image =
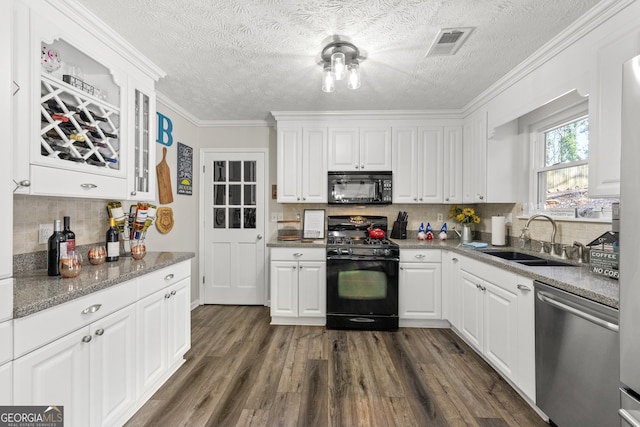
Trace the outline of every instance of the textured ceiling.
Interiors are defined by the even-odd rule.
[[[167,77],[159,81],[157,89],[198,120],[267,120],[271,111],[397,110],[452,109],[461,108],[597,3],[598,0],[149,0],[79,0],[167,73]],[[320,89],[322,67],[318,63],[320,52],[332,35],[340,35],[357,45],[367,56],[361,63],[362,88],[349,91],[343,81],[337,82],[335,93],[325,94]],[[455,56],[426,58],[426,54],[439,29],[450,27],[477,27]]]

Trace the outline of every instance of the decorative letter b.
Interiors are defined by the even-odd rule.
[[[158,127],[157,138],[156,142],[162,144],[166,146],[171,146],[173,142],[173,138],[172,133],[173,127],[171,119],[158,112],[157,111],[158,123]]]

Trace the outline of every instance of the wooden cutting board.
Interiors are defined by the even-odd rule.
[[[167,148],[163,146],[163,156],[162,160],[156,167],[158,185],[159,201],[160,204],[167,204],[173,202],[173,195],[171,185],[171,181],[170,170],[166,160]]]

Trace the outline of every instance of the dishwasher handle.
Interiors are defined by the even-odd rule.
[[[619,332],[619,326],[616,324],[599,318],[590,314],[577,309],[561,302],[555,299],[555,298],[544,292],[540,291],[537,295],[539,300],[553,306],[557,308],[575,315],[584,319],[614,332]]]
[[[618,412],[621,418],[622,418],[630,425],[634,427],[640,427],[640,422],[634,417],[626,410],[621,408]]]

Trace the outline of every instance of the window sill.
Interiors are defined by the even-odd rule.
[[[612,221],[611,217],[586,218],[575,218],[560,216],[556,216],[545,214],[549,216],[557,222],[566,222],[589,223],[597,223],[610,224]],[[515,218],[523,220],[528,220],[530,216],[535,215],[534,213],[530,215],[519,215]]]

